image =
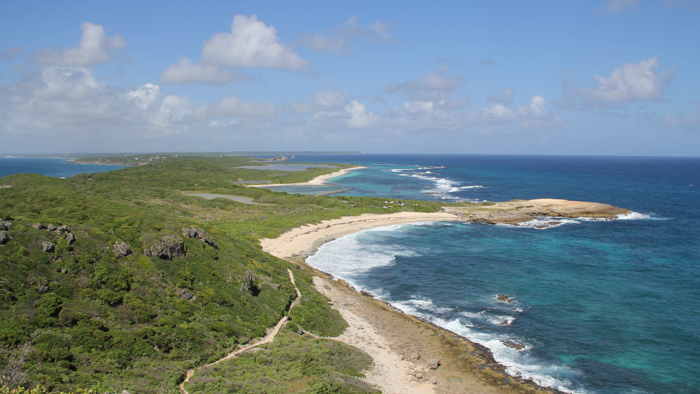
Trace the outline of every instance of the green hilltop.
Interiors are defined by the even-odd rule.
[[[12,388],[75,392],[176,392],[188,370],[216,361],[238,347],[262,336],[286,314],[291,320],[275,341],[261,351],[233,359],[206,372],[199,372],[187,386],[189,392],[372,392],[357,377],[372,361],[363,352],[328,339],[312,339],[307,335],[297,335],[300,329],[325,338],[339,335],[347,325],[339,314],[328,306],[328,300],[314,290],[310,271],[262,252],[257,239],[275,236],[300,225],[343,216],[404,210],[435,211],[438,203],[407,201],[405,205],[384,208],[383,199],[340,196],[317,197],[285,194],[236,184],[244,181],[300,182],[350,166],[335,163],[333,168],[311,168],[301,172],[292,172],[235,168],[255,163],[248,157],[173,157],[106,173],[82,174],[64,180],[33,174],[17,174],[0,179],[0,266],[0,393]],[[186,191],[245,196],[265,205],[245,204],[222,198],[211,200],[182,194]],[[287,270],[293,271],[302,302],[289,310],[297,295]]]

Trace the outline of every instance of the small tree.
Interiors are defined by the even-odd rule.
[[[0,388],[5,388],[12,389],[18,386],[24,382],[27,376],[34,368],[34,366],[26,367],[25,369],[24,363],[33,351],[35,341],[47,332],[36,330],[24,344],[18,346],[17,351],[12,354],[7,365],[0,372]]]

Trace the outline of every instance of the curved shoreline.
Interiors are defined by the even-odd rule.
[[[274,184],[257,184],[245,185],[248,187],[259,187],[282,186],[319,186],[327,184],[326,180],[344,175],[350,172],[350,171],[367,168],[368,167],[358,166],[356,167],[342,169],[338,171],[318,176],[309,181],[305,182],[294,183]]]
[[[305,259],[325,242],[370,228],[400,224],[441,221],[468,221],[461,213],[449,212],[426,213],[410,212],[402,212],[391,214],[368,214],[325,221],[292,229],[274,239],[260,239],[264,251],[282,259],[308,267],[316,274],[314,281],[318,291],[330,298],[332,307],[338,310],[350,326],[337,340],[359,348],[372,356],[375,366],[368,374],[367,381],[378,386],[384,393],[401,393],[522,392],[558,392],[553,389],[539,387],[530,381],[511,377],[505,373],[505,368],[496,362],[488,349],[450,331],[397,310],[387,303],[357,291],[342,280],[333,280],[332,276],[306,264]],[[441,359],[441,366],[434,370],[429,367],[429,359]]]

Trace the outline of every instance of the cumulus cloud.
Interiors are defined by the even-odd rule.
[[[364,129],[373,127],[379,124],[380,118],[376,113],[368,111],[365,105],[355,100],[347,104],[341,109],[334,111],[321,111],[316,113],[313,118],[313,123],[324,125],[342,125],[351,129]]]
[[[32,54],[31,58],[34,63],[42,65],[65,66],[88,66],[107,63],[112,60],[112,52],[117,49],[126,47],[126,43],[118,34],[107,38],[103,26],[94,24],[89,22],[85,22],[80,26],[83,33],[78,47],[63,50],[49,49],[42,49]]]
[[[318,34],[314,35],[306,34],[302,40],[302,45],[307,46],[316,51],[327,51],[345,55],[351,54],[352,50],[352,42],[358,40],[363,39],[368,43],[378,43],[385,44],[395,40],[389,31],[392,26],[392,23],[383,23],[377,20],[374,24],[365,26],[359,24],[357,16],[352,16],[347,20],[346,24],[336,29],[331,34],[327,35]]]
[[[388,86],[386,90],[389,93],[402,93],[408,100],[417,101],[437,101],[450,99],[455,90],[463,86],[464,82],[464,77],[459,74],[446,75],[443,68],[436,73],[429,72],[422,78],[418,78],[400,83],[393,83]]]
[[[596,74],[594,78],[598,86],[594,88],[577,88],[564,78],[564,97],[556,101],[560,106],[568,108],[580,108],[584,109],[593,108],[618,107],[623,104],[651,100],[662,100],[664,87],[670,82],[675,75],[675,70],[672,66],[669,70],[657,72],[653,71],[659,67],[658,57],[653,57],[635,64],[626,63],[616,69],[607,77],[602,77]]]
[[[622,13],[631,9],[637,6],[637,0],[606,0],[604,6],[597,9],[596,11],[600,13],[607,14],[617,14]]]
[[[246,68],[267,67],[272,68],[293,70],[302,69],[308,66],[308,62],[302,59],[287,46],[281,43],[275,28],[258,20],[256,14],[249,17],[243,15],[235,15],[231,25],[231,33],[218,33],[205,43],[202,52],[202,58],[205,64],[223,67]]]
[[[162,83],[177,84],[199,83],[212,84],[225,84],[239,80],[248,79],[243,74],[224,68],[207,65],[200,63],[194,63],[190,60],[186,58],[181,58],[176,65],[169,66],[161,75],[160,79]]]
[[[12,46],[14,47],[7,48],[0,53],[0,61],[10,61],[20,56],[24,49],[20,46]]]
[[[523,128],[554,128],[561,127],[565,123],[564,119],[552,113],[547,109],[545,99],[541,96],[534,96],[531,100],[529,105],[525,106],[518,106],[515,110],[503,104],[496,104],[490,107],[484,108],[479,112],[473,115],[473,121],[479,124],[510,123],[514,123]]]
[[[348,102],[343,93],[337,90],[331,90],[329,91],[321,91],[317,92],[312,100],[308,103],[296,103],[290,106],[293,112],[302,113],[310,113],[322,111],[330,111],[337,110],[344,107]]]

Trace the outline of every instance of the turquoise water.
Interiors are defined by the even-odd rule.
[[[9,175],[19,173],[34,173],[54,177],[71,177],[77,174],[103,172],[124,168],[124,166],[83,164],[76,163],[60,158],[0,158],[0,178]]]
[[[344,279],[403,310],[426,319],[491,348],[496,358],[514,375],[518,373],[547,386],[573,392],[618,393],[700,393],[700,293],[700,212],[696,205],[700,198],[700,159],[653,158],[469,156],[365,156],[331,157],[334,162],[344,161],[370,166],[331,182],[351,189],[347,194],[453,201],[529,199],[546,197],[605,202],[633,210],[637,213],[624,219],[606,222],[569,220],[547,229],[448,222],[395,226],[369,230],[325,244],[307,261],[311,264]],[[513,298],[511,304],[494,299],[499,293]],[[519,351],[504,344],[525,345]]]

